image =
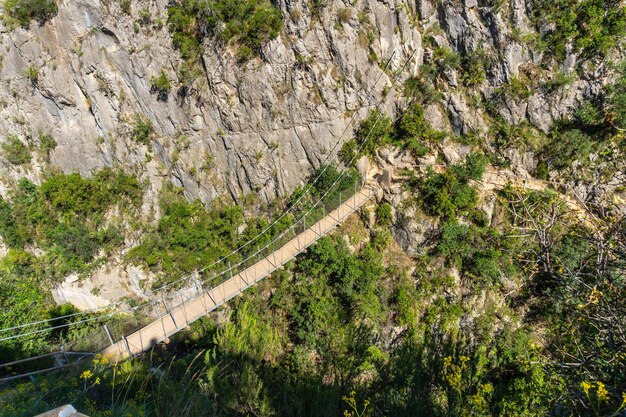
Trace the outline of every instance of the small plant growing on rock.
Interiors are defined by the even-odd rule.
[[[151,120],[146,116],[137,114],[133,117],[132,124],[131,139],[135,142],[145,145],[149,145],[154,135],[154,128]]]
[[[392,206],[388,203],[384,203],[379,205],[376,209],[376,219],[380,226],[387,226],[391,224],[393,220],[392,211]]]
[[[57,143],[53,137],[47,134],[39,134],[39,151],[46,161],[49,161],[50,157],[50,153],[57,147]]]
[[[129,0],[122,0],[120,3],[121,10],[126,14],[130,16],[132,11],[131,6],[131,1]]]
[[[34,65],[31,65],[25,70],[24,75],[29,82],[30,80],[30,82],[33,87],[37,87],[39,81],[39,77],[38,70]]]
[[[150,81],[151,89],[151,93],[157,93],[157,100],[162,101],[167,101],[169,96],[169,92],[171,87],[170,81],[167,75],[164,70],[161,70],[159,76],[151,77]]]
[[[15,135],[7,136],[5,143],[2,144],[2,150],[5,157],[11,164],[16,165],[21,165],[27,163],[31,161],[31,154],[27,146]]]
[[[338,11],[338,15],[337,15],[339,22],[343,23],[344,24],[349,22],[352,17],[352,9],[350,8],[343,8]]]

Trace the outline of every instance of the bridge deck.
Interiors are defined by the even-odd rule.
[[[163,316],[106,348],[101,353],[114,360],[119,360],[136,355],[148,350],[156,344],[166,339],[239,294],[285,264],[318,240],[373,197],[375,191],[370,187],[363,187],[360,191],[305,231],[292,239],[279,249],[231,278],[193,299],[179,305]]]

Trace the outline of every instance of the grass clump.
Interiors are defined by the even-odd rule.
[[[2,151],[4,156],[11,164],[16,165],[22,165],[30,162],[32,158],[31,153],[28,147],[15,135],[12,135],[7,137],[2,145]]]
[[[137,114],[132,117],[131,126],[131,138],[134,142],[148,146],[150,145],[152,140],[154,136],[154,128],[152,122],[150,118],[144,115]]]
[[[171,86],[169,78],[163,69],[161,70],[158,76],[154,76],[150,78],[151,93],[157,93],[157,100],[162,101],[167,101],[169,94]]]

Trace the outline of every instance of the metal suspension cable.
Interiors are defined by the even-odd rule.
[[[178,279],[162,286],[153,291],[156,292],[164,290],[180,282],[188,279],[198,273],[209,269],[231,257],[261,237],[266,233],[291,211],[311,189],[315,183],[317,183],[328,167],[327,162],[334,155],[334,151],[341,141],[348,129],[353,123],[358,112],[355,112],[330,151],[319,167],[323,167],[321,171],[292,205],[270,224],[255,236],[227,255],[200,269],[189,274],[184,275]],[[8,331],[50,322],[52,321],[74,317],[116,307],[125,303],[121,301],[104,306],[84,311],[78,312],[44,320],[26,323],[19,325],[0,329],[0,333]],[[372,89],[367,92],[371,98],[376,86],[382,77],[396,53],[394,49],[393,51],[375,82]],[[361,109],[365,107],[361,105]]]
[[[4,341],[38,334],[57,329],[90,322],[104,318],[109,318],[119,314],[135,311],[140,308],[153,304],[160,300],[152,300],[130,308],[81,320],[76,322],[68,323],[31,332],[0,338],[0,342]],[[300,196],[296,202],[266,229],[231,253],[210,265],[171,283],[164,285],[154,291],[159,291],[168,287],[184,279],[188,278],[213,266],[233,255],[263,235],[284,216],[295,207],[298,203],[306,194],[306,192]],[[284,236],[291,227],[282,232],[263,248],[234,265],[225,270],[201,282],[208,283],[250,260]],[[344,175],[345,171],[343,170],[322,196],[317,200],[315,204],[298,219],[294,225],[312,211],[328,194]],[[368,132],[365,139],[358,148],[348,164],[351,165],[369,139],[374,129],[383,115],[379,112],[374,123]],[[86,314],[88,312],[81,312],[37,322],[29,323],[11,328],[0,329],[0,332],[21,328],[36,324],[42,324],[51,321],[71,317],[82,314]],[[414,56],[415,50],[409,57],[398,71],[398,75],[400,75],[410,60]],[[314,183],[318,181],[322,174],[327,169],[327,165],[309,187],[309,191]],[[395,51],[385,64],[385,71],[395,53]],[[332,155],[334,150],[339,142],[338,140],[333,149],[328,155]],[[380,100],[375,107],[380,106],[384,100]],[[347,128],[346,127],[339,139],[341,139]],[[98,308],[101,309],[110,308],[110,306]],[[379,76],[376,82],[377,83],[384,71]],[[118,305],[123,303],[120,302],[112,305]],[[354,116],[348,125],[352,123]],[[397,81],[397,76],[393,81]],[[328,156],[324,162],[328,161]]]

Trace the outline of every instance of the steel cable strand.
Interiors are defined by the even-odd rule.
[[[329,194],[332,189],[340,180],[346,171],[342,171],[324,194],[316,202],[310,209],[306,212],[291,226],[280,234],[267,245],[245,259],[223,271],[207,279],[202,281],[202,283],[207,283],[212,281],[228,272],[232,272],[233,268],[240,266],[245,262],[255,257],[285,235],[291,228],[296,226],[298,221],[304,218],[316,208],[321,201]],[[150,305],[155,305],[159,300],[149,300],[151,301],[130,308],[74,322],[26,333],[8,337],[0,338],[0,342],[43,333],[49,331],[80,324],[91,322],[103,318],[109,318],[121,314],[134,311],[140,308]],[[374,129],[383,115],[379,112],[374,123],[363,141],[347,165],[351,165],[359,154],[364,145],[366,144]],[[399,76],[416,52],[414,50],[401,68],[396,72]],[[207,269],[208,267],[202,269],[188,275],[188,277],[194,276],[198,273]],[[197,299],[197,297],[184,301],[175,308],[189,301]],[[251,240],[252,241],[265,233],[269,228],[264,231]],[[234,252],[221,259],[225,259],[235,253]],[[62,316],[48,321],[65,318]],[[299,199],[298,202],[304,197],[304,193]],[[380,100],[377,107],[384,101]],[[212,266],[220,262],[217,260]],[[204,291],[205,293],[216,287]],[[391,58],[387,61],[387,65],[390,62]],[[246,246],[242,245],[238,250]],[[393,82],[398,81],[396,77]],[[295,207],[296,203],[290,207]],[[159,319],[165,316],[163,314]],[[321,174],[316,180],[320,178]],[[166,286],[160,287],[165,288]]]
[[[159,292],[195,276],[195,275],[213,267],[234,255],[264,235],[292,210],[306,195],[319,180],[329,166],[328,161],[334,155],[334,151],[343,138],[348,129],[353,123],[358,113],[356,111],[344,129],[333,147],[320,166],[322,170],[312,182],[310,182],[306,189],[290,207],[263,230],[251,239],[240,246],[227,255],[215,261],[211,264],[193,272],[182,276],[181,278],[166,284],[154,290],[154,292]],[[61,319],[69,318],[94,312],[116,307],[125,303],[125,300],[105,306],[99,307],[85,311],[78,312],[44,320],[26,323],[19,325],[0,329],[0,333],[8,331],[50,322]],[[371,97],[376,86],[384,74],[396,51],[394,50],[376,80],[372,89],[367,92]],[[376,106],[380,106],[380,101]],[[361,106],[362,109],[367,106]],[[6,339],[0,339],[1,342]]]

